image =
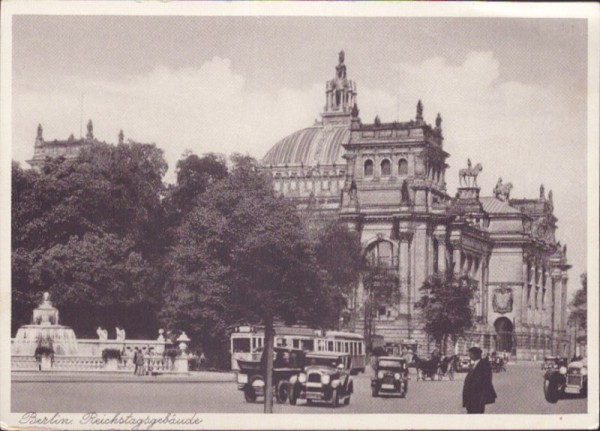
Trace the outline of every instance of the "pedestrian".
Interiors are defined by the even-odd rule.
[[[482,358],[482,350],[478,347],[473,347],[469,349],[469,355],[472,363],[468,372],[465,378],[463,389],[463,407],[467,408],[467,413],[485,413],[485,405],[494,403],[497,396],[492,383],[492,371],[488,358]]]
[[[138,352],[136,364],[137,364],[137,369],[138,375],[144,375],[144,366],[145,360],[144,355],[142,350],[140,349]]]
[[[139,351],[138,347],[135,347],[133,360],[134,366],[134,375],[138,375],[138,351]]]

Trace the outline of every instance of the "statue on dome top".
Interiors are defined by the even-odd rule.
[[[541,184],[540,187],[540,191],[539,198],[543,200],[544,198],[545,200],[545,189],[543,184]]]
[[[436,118],[435,123],[437,129],[441,129],[442,119],[441,115],[442,114],[438,113]]]
[[[346,77],[346,67],[344,63],[345,58],[345,54],[343,50],[339,52],[339,63],[336,67],[336,77],[339,79],[345,79]]]
[[[43,140],[43,129],[41,124],[38,124],[37,133],[37,139],[39,140]]]

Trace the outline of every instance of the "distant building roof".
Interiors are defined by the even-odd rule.
[[[521,213],[520,210],[509,205],[509,203],[501,200],[495,197],[480,197],[480,202],[482,203],[483,209],[486,213],[491,214],[504,214]]]

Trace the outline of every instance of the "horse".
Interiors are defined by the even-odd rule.
[[[459,172],[459,179],[461,184],[468,185],[468,184],[465,178],[470,177],[474,178],[473,186],[477,186],[477,181],[476,181],[478,174],[482,171],[482,167],[481,163],[477,163],[474,167],[460,169]]]
[[[438,368],[438,376],[439,380],[442,380],[444,376],[448,376],[449,380],[454,380],[454,373],[456,369],[456,364],[458,357],[456,354],[451,356],[447,356],[443,357]]]
[[[422,380],[426,380],[426,378],[430,378],[431,380],[435,380],[436,375],[438,375],[438,370],[440,365],[440,361],[438,357],[433,357],[428,360],[424,360],[420,359],[416,354],[413,359],[415,364],[415,367],[417,371],[417,381]]]

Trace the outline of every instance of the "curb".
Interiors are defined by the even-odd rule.
[[[196,376],[192,375],[168,376],[139,376],[107,375],[103,375],[85,374],[81,375],[65,374],[60,375],[47,373],[21,375],[11,374],[11,383],[110,383],[230,383],[235,382],[235,375]]]

